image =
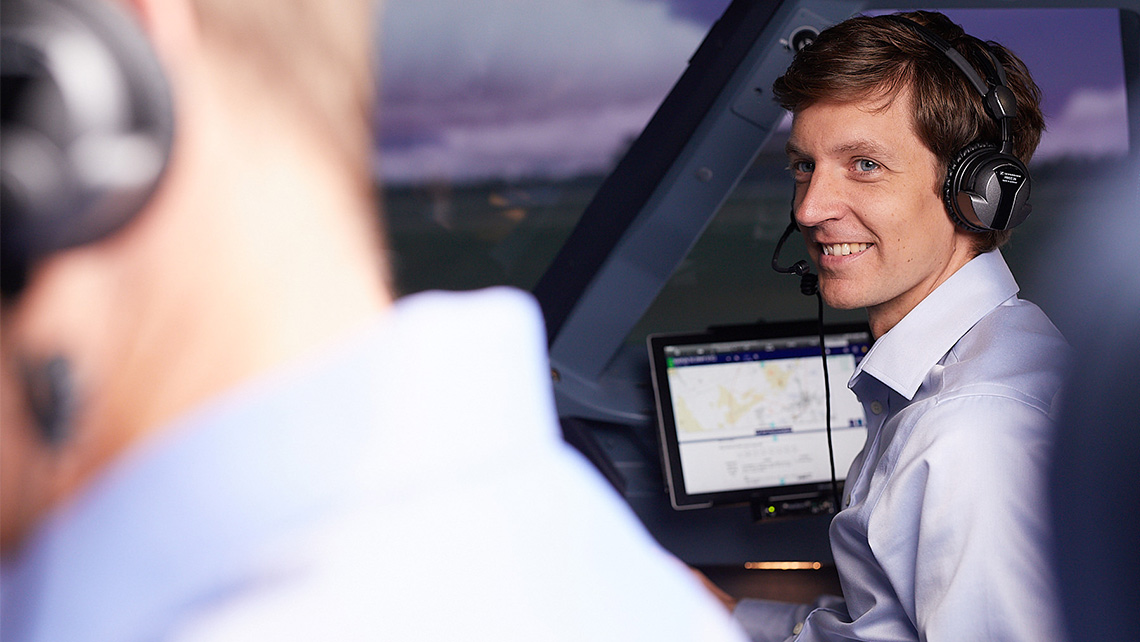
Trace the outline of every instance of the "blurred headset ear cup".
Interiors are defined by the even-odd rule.
[[[948,166],[943,191],[944,204],[952,220],[964,229],[975,232],[1000,231],[1010,229],[1019,224],[1028,216],[1031,208],[1028,202],[1030,183],[1028,170],[1020,160],[1010,154],[1002,153],[995,144],[976,142],[962,149]]]
[[[3,105],[0,172],[3,181],[2,246],[5,297],[21,287],[32,265],[53,252],[102,239],[122,227],[142,209],[160,182],[169,158],[174,128],[171,93],[155,52],[133,16],[117,4],[106,0],[4,0],[2,45]]]

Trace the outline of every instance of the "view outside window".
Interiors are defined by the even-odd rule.
[[[536,283],[607,174],[653,114],[728,1],[680,0],[535,0],[531,2],[444,0],[387,0],[382,41],[382,84],[378,176],[384,183],[384,203],[391,230],[398,287],[403,294],[431,288],[468,289],[503,283],[529,289]],[[1033,213],[1004,251],[1028,299],[1044,287],[1023,263],[1050,228],[1071,209],[1073,186],[1128,152],[1128,129],[1118,12],[1110,9],[1043,10],[974,9],[945,11],[971,34],[1005,44],[1025,60],[1042,89],[1048,128],[1031,168],[1034,173]],[[787,125],[771,140],[629,339],[640,343],[648,332],[696,330],[714,324],[815,317],[815,300],[800,295],[794,279],[773,273],[768,266],[777,239],[788,220],[792,185],[783,153]],[[795,236],[782,257],[785,263],[805,256],[802,242]],[[862,319],[862,311],[826,311],[828,321]]]
[[[391,228],[398,288],[405,293],[431,288],[466,289],[505,283],[529,290],[536,283],[604,179],[667,94],[728,0],[551,0],[471,2],[467,0],[387,0],[381,51],[381,106],[378,174],[385,186],[385,205]]]

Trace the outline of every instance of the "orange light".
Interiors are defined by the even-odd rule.
[[[817,561],[812,562],[806,561],[779,561],[777,562],[749,562],[745,563],[745,568],[751,570],[819,570],[823,565]]]

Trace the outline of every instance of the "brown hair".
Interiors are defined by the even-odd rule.
[[[820,101],[851,102],[876,96],[893,97],[906,88],[912,95],[913,125],[920,140],[934,153],[945,170],[960,150],[975,141],[1000,141],[999,124],[987,114],[981,95],[969,82],[961,70],[911,28],[886,17],[857,16],[822,31],[813,43],[799,52],[785,74],[776,80],[772,89],[780,105],[794,113]],[[1012,122],[1011,135],[1015,155],[1027,164],[1040,140],[1045,121],[1039,106],[1041,93],[1023,62],[1001,44],[986,42],[1007,73],[1007,83],[1017,100],[1017,114]],[[985,78],[990,64],[980,43],[941,13],[920,11],[900,14],[923,25],[951,44]],[[1010,238],[1009,230],[979,233],[974,247],[978,254],[1001,246]]]

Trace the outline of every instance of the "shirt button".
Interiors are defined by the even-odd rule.
[[[883,410],[883,406],[881,402],[877,400],[871,402],[870,408],[873,414],[877,415],[882,414]]]

